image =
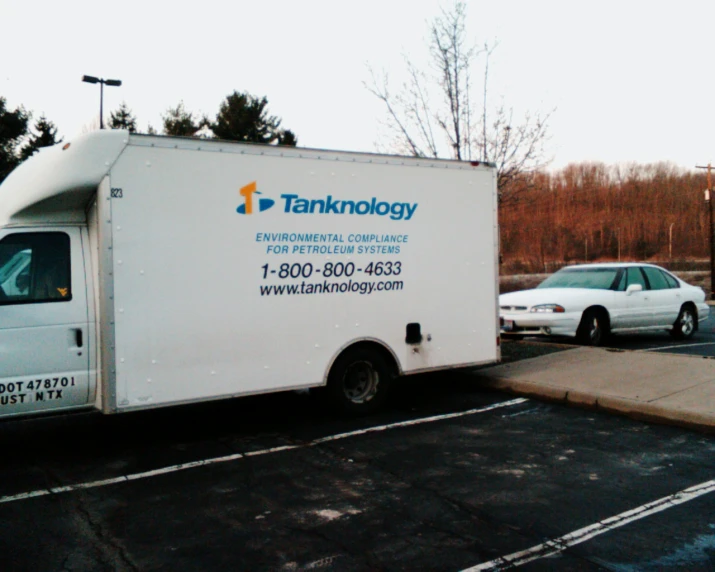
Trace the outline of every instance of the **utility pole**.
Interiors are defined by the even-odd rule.
[[[713,247],[713,212],[712,181],[711,174],[712,166],[709,162],[707,166],[696,166],[696,168],[707,169],[707,189],[705,192],[705,199],[708,205],[709,215],[709,234],[708,238],[710,254],[711,292],[711,299],[715,299],[715,250]]]

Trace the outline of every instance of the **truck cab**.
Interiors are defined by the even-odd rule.
[[[0,418],[36,413],[97,408],[97,360],[96,295],[88,226],[99,186],[126,143],[128,134],[122,131],[95,134],[73,143],[45,148],[12,172],[0,187]]]
[[[88,406],[91,395],[89,364],[90,349],[88,303],[82,241],[82,228],[57,226],[48,228],[28,227],[5,232],[0,241],[0,399],[0,415],[5,415]]]

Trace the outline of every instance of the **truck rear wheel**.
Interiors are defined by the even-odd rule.
[[[327,391],[332,401],[342,409],[352,413],[371,413],[382,407],[387,399],[390,383],[393,377],[393,371],[382,354],[372,348],[358,347],[344,353],[336,359],[329,373],[327,385]]]

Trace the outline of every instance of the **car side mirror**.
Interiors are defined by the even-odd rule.
[[[643,290],[643,288],[641,284],[632,284],[628,286],[626,291],[626,295],[629,296],[635,292],[638,292]]]

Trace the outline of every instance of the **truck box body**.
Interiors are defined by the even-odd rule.
[[[19,268],[22,258],[33,257],[26,272],[34,272],[41,256],[69,240],[71,286],[58,286],[49,294],[40,294],[34,273],[30,285],[9,276],[0,284],[6,291],[0,302],[0,402],[0,416],[93,406],[107,413],[236,396],[326,385],[332,365],[342,352],[360,343],[382,348],[400,375],[498,361],[496,185],[494,167],[469,163],[136,135],[115,131],[102,132],[44,150],[15,171],[0,188],[0,268],[11,274],[8,248]]]

